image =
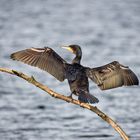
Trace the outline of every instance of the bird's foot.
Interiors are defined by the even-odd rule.
[[[72,97],[72,93],[68,96],[66,97],[70,98],[70,102],[72,102],[73,98]]]

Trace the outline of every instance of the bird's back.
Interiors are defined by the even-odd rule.
[[[82,65],[78,64],[73,64],[68,66],[67,74],[66,78],[67,77],[70,87],[71,91],[74,92],[78,92],[79,90],[83,90],[88,91],[89,85],[88,81],[88,77],[86,76],[86,72],[84,67]]]

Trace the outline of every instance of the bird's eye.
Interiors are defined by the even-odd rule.
[[[76,48],[74,47],[72,48],[74,53],[76,52]]]

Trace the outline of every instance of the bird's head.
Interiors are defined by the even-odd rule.
[[[81,47],[78,45],[65,45],[67,46],[62,46],[62,48],[66,49],[74,54],[79,55],[81,56],[82,54]]]

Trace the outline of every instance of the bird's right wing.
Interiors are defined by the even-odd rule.
[[[100,67],[94,68],[90,68],[92,69],[88,68],[86,70],[86,75],[99,86],[99,88],[103,90],[119,87],[125,85],[123,86],[138,85],[139,83],[139,81],[137,77],[134,72],[130,69],[129,68],[129,67],[121,65],[119,62],[115,61],[113,62],[112,62],[106,65]]]
[[[12,54],[11,53],[11,57],[13,60],[17,60],[25,63],[29,65],[34,66],[46,71],[52,75],[60,81],[64,81],[65,77],[65,65],[66,61],[59,56],[55,51],[48,47],[43,47],[45,48],[32,48],[16,52]]]

